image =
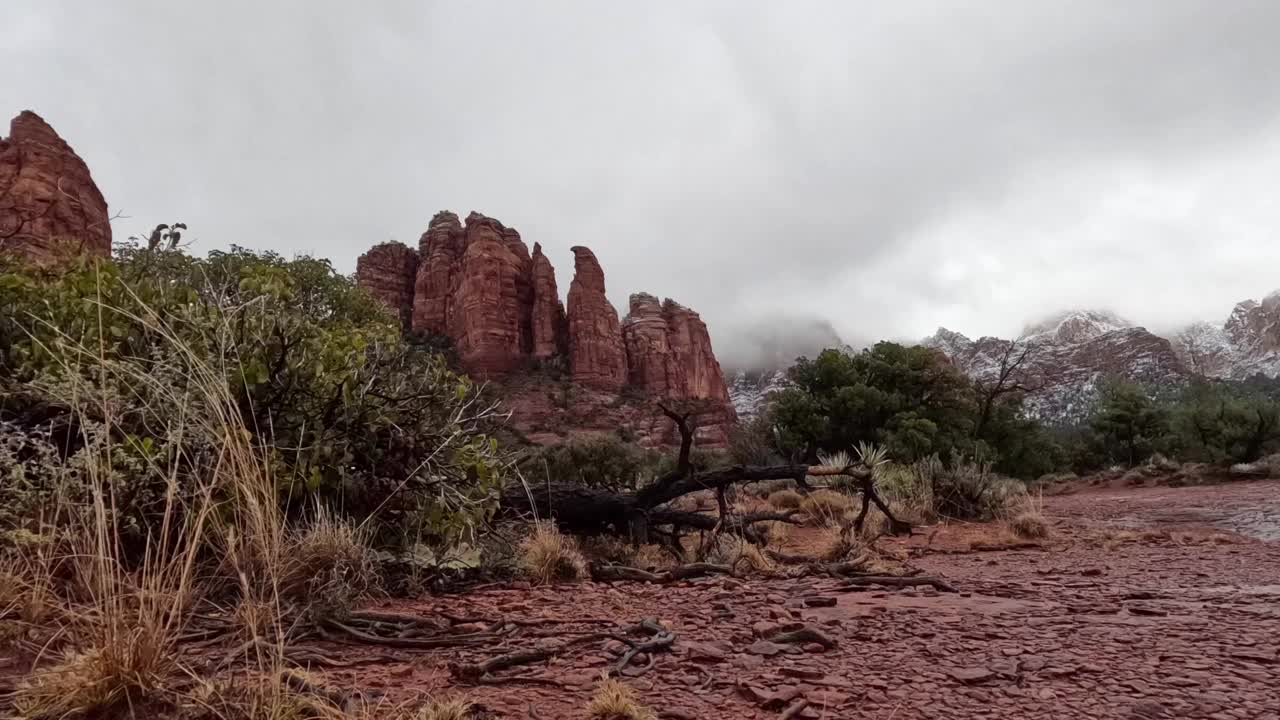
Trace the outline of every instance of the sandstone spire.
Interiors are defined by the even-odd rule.
[[[626,357],[617,313],[606,297],[603,271],[593,253],[585,247],[577,246],[570,248],[575,257],[575,274],[569,290],[567,313],[570,367],[575,381],[592,388],[613,392],[620,391],[626,381],[627,373]]]
[[[533,302],[531,322],[532,338],[532,354],[535,359],[544,360],[567,352],[567,330],[564,306],[559,297],[554,268],[547,257],[542,252],[541,245],[535,242],[532,259]]]
[[[91,176],[87,165],[47,122],[31,111],[24,111],[11,121],[9,137],[0,139],[0,251],[14,252],[42,264],[52,262],[65,253],[109,258],[111,250],[111,230],[106,202]]]

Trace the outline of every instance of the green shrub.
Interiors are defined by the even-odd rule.
[[[661,453],[645,449],[614,436],[596,436],[587,438],[575,438],[560,444],[542,448],[527,466],[529,476],[541,480],[544,475],[552,481],[579,484],[586,486],[613,490],[636,489],[655,476]]]
[[[13,266],[0,267],[0,420],[6,420],[4,448],[24,443],[28,437],[51,437],[60,463],[74,465],[82,454],[107,454],[120,515],[143,537],[152,528],[170,479],[177,476],[179,490],[199,485],[181,480],[216,473],[220,459],[219,408],[208,405],[198,383],[222,384],[256,445],[268,455],[281,504],[296,516],[315,499],[358,519],[376,515],[386,529],[443,538],[455,536],[490,514],[508,462],[490,434],[497,413],[468,378],[455,374],[438,354],[405,343],[394,317],[323,260],[304,257],[293,259],[236,248],[197,259],[177,251],[149,250],[126,244],[112,262],[85,263],[54,273]],[[22,493],[52,492],[40,470],[24,478]]]

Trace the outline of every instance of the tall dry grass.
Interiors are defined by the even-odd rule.
[[[281,681],[286,664],[283,650],[293,605],[316,595],[331,599],[355,577],[355,592],[366,590],[371,572],[359,532],[320,509],[308,527],[291,532],[283,516],[268,451],[257,446],[225,379],[236,376],[230,367],[209,365],[155,314],[134,318],[164,340],[166,373],[181,373],[188,381],[180,386],[163,381],[152,365],[109,359],[102,347],[87,347],[60,333],[48,351],[61,361],[59,381],[48,386],[78,419],[86,456],[87,502],[76,501],[86,493],[59,493],[38,534],[53,540],[10,549],[0,565],[6,584],[0,595],[5,622],[21,622],[23,633],[38,626],[48,638],[31,673],[13,692],[13,710],[24,718],[105,717],[118,710],[146,716],[148,707],[196,706],[218,717],[297,718],[298,694]],[[163,481],[164,494],[158,527],[148,528],[140,559],[131,554],[124,539],[137,528],[124,528],[118,510],[123,477],[111,459],[115,443],[127,436],[107,387],[144,387],[166,407],[152,415],[169,418],[163,432],[175,450],[169,457],[148,457],[137,471]],[[213,698],[183,688],[195,672],[183,666],[179,646],[204,602],[230,595],[254,610],[245,630],[251,641],[250,665],[231,684],[254,691]],[[190,457],[191,448],[214,449],[211,457]],[[230,365],[236,359],[212,353]],[[341,597],[344,607],[356,598]]]

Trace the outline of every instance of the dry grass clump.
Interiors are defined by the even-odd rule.
[[[810,494],[803,499],[800,506],[800,511],[807,516],[811,525],[826,526],[838,526],[842,524],[846,515],[854,509],[855,503],[851,496],[828,490],[820,490]]]
[[[676,562],[672,552],[656,544],[645,544],[636,548],[629,561],[632,566],[653,572],[668,569],[675,566]]]
[[[588,707],[588,712],[590,720],[656,720],[657,716],[652,710],[639,703],[635,690],[615,679],[603,678]]]
[[[611,535],[595,535],[583,538],[579,544],[579,549],[582,555],[589,560],[598,560],[616,564],[630,564],[634,557],[636,550],[628,543],[621,538]]]
[[[784,543],[791,536],[795,529],[794,525],[788,522],[772,521],[757,523],[755,526],[763,532],[763,537],[767,545],[779,545]]]
[[[1037,510],[1031,509],[1017,514],[1008,520],[1009,529],[1019,538],[1028,539],[1043,539],[1049,535],[1049,525],[1042,513]]]
[[[430,700],[421,707],[406,716],[405,720],[466,720],[471,717],[474,707],[473,703],[463,698],[453,698],[442,700]]]
[[[280,582],[280,594],[307,603],[311,611],[327,617],[341,617],[379,584],[378,566],[369,543],[369,533],[328,510],[317,508],[311,520],[304,526],[290,533],[286,540],[286,549]]]
[[[775,491],[768,495],[767,501],[771,506],[780,510],[797,509],[801,507],[804,497],[797,491],[790,489],[784,489]]]
[[[814,545],[817,557],[823,562],[840,562],[866,554],[867,546],[861,539],[845,533],[837,528],[826,528],[819,537],[815,538]]]
[[[533,531],[521,544],[519,562],[524,573],[532,580],[544,584],[559,580],[574,580],[585,576],[587,572],[586,561],[578,550],[572,539],[562,534],[554,524],[548,521],[540,521],[534,525]]]
[[[775,566],[756,545],[736,535],[721,535],[702,553],[707,561],[716,564],[729,566],[735,574],[752,572],[768,574],[774,572]]]
[[[61,718],[90,714],[126,704],[135,705],[150,693],[160,688],[166,679],[176,668],[173,638],[155,634],[155,628],[138,627],[133,631],[90,648],[68,652],[61,661],[37,671],[18,687],[14,694],[14,703],[20,717],[33,720]]]

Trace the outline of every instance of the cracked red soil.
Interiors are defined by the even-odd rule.
[[[972,540],[991,533],[984,525],[959,525],[888,542],[909,547],[913,565],[951,581],[961,592],[955,595],[924,589],[837,591],[838,580],[826,579],[707,578],[670,585],[584,583],[527,589],[491,589],[464,595],[382,603],[378,609],[427,615],[440,611],[489,619],[613,620],[620,626],[655,617],[679,633],[671,653],[654,654],[649,672],[625,679],[662,718],[773,718],[802,696],[810,704],[797,718],[1212,718],[1216,720],[1280,718],[1280,544],[1256,540],[1209,525],[1252,513],[1280,520],[1280,483],[1268,481],[1209,487],[1105,490],[1044,498],[1044,510],[1055,530],[1040,550],[965,552]],[[589,643],[551,661],[506,672],[553,681],[559,685],[524,682],[459,686],[446,663],[477,661],[531,642],[523,636],[508,646],[420,651],[393,650],[394,661],[352,669],[323,671],[325,679],[337,686],[368,688],[403,698],[417,692],[464,692],[498,718],[544,718],[582,718],[600,673],[614,664],[622,646],[612,641]],[[770,657],[757,641],[768,629],[797,621],[808,622],[839,642],[837,647],[795,646]],[[601,624],[569,622],[543,628],[561,635],[599,630]],[[347,659],[388,650],[335,645],[329,652]],[[800,597],[835,597],[833,607],[803,607]]]

